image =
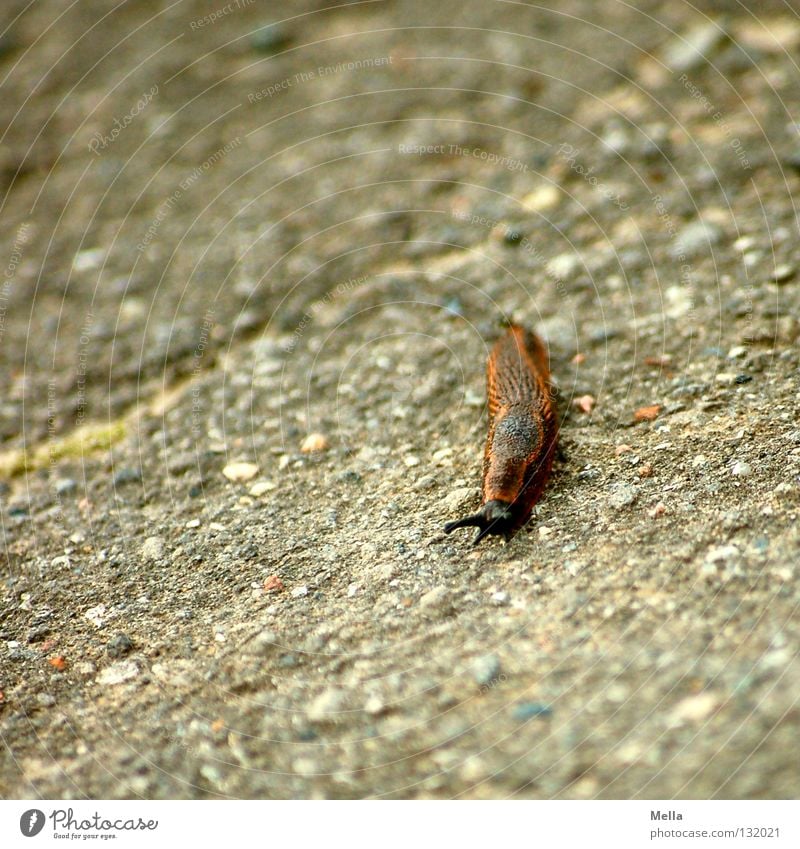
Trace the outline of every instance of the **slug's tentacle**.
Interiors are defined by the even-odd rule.
[[[486,503],[478,513],[446,524],[443,531],[448,534],[457,529],[463,527],[475,526],[480,529],[472,544],[476,544],[489,534],[504,534],[508,536],[510,528],[514,520],[514,513],[511,505],[506,502],[496,500]]]
[[[552,466],[557,441],[557,423],[553,404],[547,353],[544,344],[535,334],[518,325],[512,325],[494,346],[487,363],[487,391],[489,410],[489,426],[483,464],[483,507],[474,515],[446,524],[444,531],[449,533],[458,528],[472,526],[480,528],[475,544],[488,535],[503,534],[508,540],[526,523],[544,488]]]

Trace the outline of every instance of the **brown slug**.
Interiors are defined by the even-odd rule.
[[[489,425],[483,464],[482,507],[476,514],[445,524],[444,531],[448,534],[457,528],[475,526],[479,528],[474,545],[490,534],[502,534],[508,540],[529,520],[533,507],[541,495],[551,470],[557,441],[557,421],[553,403],[547,350],[539,337],[521,326],[512,324],[494,346],[487,362],[487,391],[489,410]]]

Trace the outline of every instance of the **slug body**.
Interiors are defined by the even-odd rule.
[[[474,544],[491,534],[503,534],[508,540],[526,523],[543,490],[551,470],[557,441],[557,420],[551,397],[550,373],[546,348],[537,335],[518,325],[511,325],[492,350],[487,365],[487,389],[489,412],[489,424],[483,464],[483,505],[478,513],[447,524],[444,529],[447,534],[460,527],[475,526],[479,528]]]

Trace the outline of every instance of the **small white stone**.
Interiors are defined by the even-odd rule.
[[[563,253],[551,259],[547,265],[547,273],[560,280],[568,279],[577,271],[581,264],[580,257],[574,253]]]
[[[249,491],[252,496],[259,497],[267,493],[277,489],[277,484],[271,481],[258,481],[251,486]]]
[[[99,248],[80,251],[74,256],[73,263],[73,271],[82,271],[91,270],[100,266],[104,259],[106,250]]]
[[[335,719],[337,714],[343,709],[345,702],[345,694],[340,690],[333,688],[329,688],[313,700],[310,704],[307,710],[308,718],[313,721],[322,721]]]
[[[522,204],[527,211],[536,212],[540,212],[552,208],[557,205],[561,197],[561,193],[558,187],[548,184],[539,187],[530,193],[523,199]]]
[[[676,727],[686,723],[697,723],[707,718],[717,706],[718,702],[717,697],[710,693],[703,693],[687,698],[681,701],[672,712],[669,718],[670,727]]]
[[[449,599],[449,590],[444,586],[437,586],[422,595],[419,601],[419,605],[424,608],[434,608],[442,606]]]
[[[752,473],[752,469],[750,465],[746,462],[742,461],[738,461],[733,464],[732,470],[732,474],[736,476],[748,476]]]
[[[757,240],[751,236],[742,236],[733,242],[733,248],[741,253],[745,253],[750,250],[751,250],[757,246]]]
[[[154,561],[162,558],[164,554],[164,544],[162,539],[157,536],[152,536],[145,539],[141,547],[141,556],[146,560]]]
[[[301,453],[318,453],[326,450],[329,446],[329,441],[325,435],[320,433],[310,433],[303,441],[300,447]]]
[[[293,598],[297,598],[305,596],[308,594],[308,590],[307,586],[303,585],[295,588],[290,593]]]
[[[234,462],[225,466],[223,470],[223,475],[229,480],[233,482],[244,482],[252,479],[258,473],[259,469],[256,464],[248,462]]]
[[[131,660],[115,663],[103,670],[97,678],[97,682],[102,685],[116,685],[131,680],[139,674],[139,669],[136,663]]]
[[[730,545],[719,546],[712,549],[706,554],[706,563],[712,564],[721,563],[725,563],[737,559],[740,555],[739,549],[734,545]]]
[[[90,621],[95,627],[99,628],[103,626],[106,616],[106,607],[103,603],[89,609],[84,612],[84,617]]]

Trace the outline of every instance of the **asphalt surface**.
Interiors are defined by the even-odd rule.
[[[8,2],[0,26],[0,265],[0,795],[29,798],[796,798],[800,792],[797,761],[800,443],[798,391],[800,280],[796,195],[800,186],[800,21],[795,4],[694,4],[562,2],[551,9],[514,3],[296,2],[280,22],[266,2],[119,4],[94,0],[67,7]],[[477,507],[486,421],[484,371],[488,350],[510,317],[545,336],[559,390],[560,448],[552,479],[532,521],[514,540],[471,547],[469,533],[442,534],[443,523]]]

